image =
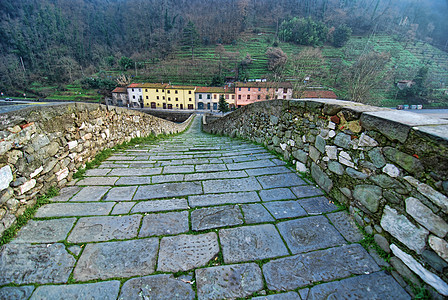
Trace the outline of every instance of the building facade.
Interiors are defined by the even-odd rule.
[[[127,88],[129,103],[128,102],[128,107],[132,107],[137,108],[143,107],[143,101],[142,84],[134,83],[128,85]]]
[[[144,107],[155,109],[164,109],[195,110],[195,95],[196,87],[190,86],[174,86],[167,84],[142,84],[142,95],[144,103]]]
[[[123,107],[121,106],[127,106],[128,102],[129,104],[127,88],[125,87],[116,87],[112,92],[112,102],[107,104]]]

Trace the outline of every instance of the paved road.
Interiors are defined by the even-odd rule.
[[[293,172],[281,161],[261,147],[245,142],[202,134],[198,117],[188,132],[161,142],[157,145],[145,145],[115,154],[98,168],[87,171],[87,177],[64,189],[48,204],[42,207],[10,244],[5,245],[0,255],[0,286],[14,283],[19,285],[0,288],[0,298],[26,298],[31,294],[33,299],[66,299],[69,295],[84,299],[203,299],[243,298],[266,299],[313,299],[349,297],[353,299],[410,299],[408,295],[391,276],[386,274],[364,248],[357,243],[363,237],[344,211],[339,210],[320,190],[309,184]]]

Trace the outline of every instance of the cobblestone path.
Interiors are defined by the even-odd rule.
[[[299,177],[281,161],[261,147],[245,142],[207,135],[200,131],[200,118],[196,118],[188,132],[161,142],[157,145],[144,145],[115,154],[96,169],[89,170],[86,177],[72,186],[64,188],[50,203],[40,208],[35,215],[12,242],[4,246],[0,256],[0,299],[140,299],[216,299],[233,298],[272,299],[409,299],[410,297],[393,278],[380,268],[378,258],[373,258],[358,242],[363,238],[347,214],[329,201],[321,191]]]

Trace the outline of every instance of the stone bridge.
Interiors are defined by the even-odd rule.
[[[0,299],[214,299],[237,298],[266,299],[326,299],[330,297],[360,299],[410,299],[424,287],[433,298],[448,296],[447,271],[447,148],[446,122],[409,115],[404,117],[393,111],[339,101],[299,101],[269,101],[248,106],[209,124],[198,117],[176,124],[137,112],[94,105],[74,104],[24,111],[1,118],[3,130],[0,151],[1,228],[2,233],[51,186],[61,186],[60,194],[42,206],[11,242],[3,245],[0,251]],[[82,179],[73,181],[72,174],[102,149],[113,147],[134,137],[183,131],[190,124],[190,128],[184,133],[153,144],[144,144],[115,153],[97,168],[88,170]],[[205,131],[231,136],[223,137],[203,133],[201,126]],[[259,144],[282,155],[282,160]]]

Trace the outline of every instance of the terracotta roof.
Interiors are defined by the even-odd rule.
[[[168,84],[156,83],[144,83],[139,85],[141,86],[139,87],[144,88],[165,88],[169,85]]]
[[[225,89],[222,87],[197,87],[196,89],[196,93],[225,93]]]
[[[305,91],[304,91],[300,98],[316,98],[333,99],[337,99],[337,95],[332,91],[326,90],[307,90]]]
[[[132,83],[126,87],[130,88],[141,88],[143,84],[141,83]]]
[[[166,89],[179,89],[190,90],[194,90],[197,88],[194,86],[179,86],[167,85]]]
[[[127,88],[125,87],[117,87],[111,92],[114,93],[127,93]]]

